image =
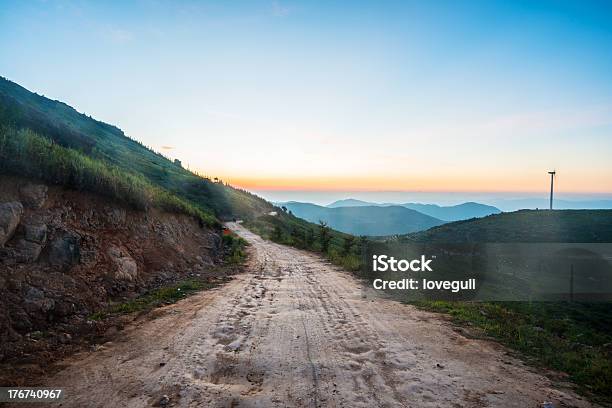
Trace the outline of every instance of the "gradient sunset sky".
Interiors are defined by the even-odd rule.
[[[181,158],[191,169],[254,190],[368,190],[496,192],[505,191],[535,192],[548,190],[548,169],[559,171],[558,192],[612,193],[612,3],[576,1],[400,1],[396,2],[274,1],[152,1],[116,2],[72,1],[0,1],[0,75],[48,97],[61,100],[98,119],[115,124],[132,137],[169,156]]]

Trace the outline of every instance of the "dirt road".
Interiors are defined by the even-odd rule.
[[[158,318],[144,321],[124,331],[121,340],[67,361],[67,368],[48,381],[49,385],[66,387],[63,407],[140,407],[158,404],[165,394],[169,406],[206,407],[541,407],[546,400],[558,407],[588,407],[592,405],[568,392],[555,389],[548,380],[507,355],[502,347],[490,342],[468,339],[455,332],[451,325],[439,317],[393,301],[366,296],[355,279],[314,255],[265,241],[235,223],[232,228],[249,241],[252,253],[249,271],[223,287],[199,294],[157,311]]]

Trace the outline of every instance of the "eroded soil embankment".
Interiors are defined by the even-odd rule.
[[[28,363],[35,372],[46,357],[58,357],[76,339],[103,329],[104,325],[87,318],[110,300],[128,299],[160,285],[190,276],[205,276],[213,273],[213,266],[219,261],[221,244],[218,232],[204,227],[190,217],[151,210],[147,212],[135,211],[98,196],[35,183],[23,179],[0,176],[0,360],[4,363],[0,382],[4,385],[18,383],[20,377],[10,369]]]

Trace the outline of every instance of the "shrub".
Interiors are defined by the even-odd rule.
[[[225,259],[228,264],[237,265],[242,264],[246,259],[246,254],[245,247],[248,245],[246,240],[243,239],[232,233],[223,236],[223,243],[225,255]]]

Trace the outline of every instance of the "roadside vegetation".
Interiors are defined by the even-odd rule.
[[[219,285],[217,283],[213,283],[197,279],[188,279],[170,286],[166,286],[152,291],[145,295],[129,301],[112,305],[107,308],[92,314],[89,318],[92,320],[102,320],[111,316],[148,311],[160,306],[174,303],[190,295],[203,290],[211,289]]]
[[[245,226],[261,236],[274,242],[318,253],[326,257],[334,264],[342,267],[350,271],[358,271],[362,266],[362,251],[367,242],[365,237],[358,237],[333,230],[325,223],[314,224],[301,219],[282,209],[278,209],[277,215],[265,215],[252,220],[245,221]]]
[[[533,365],[567,373],[568,379],[575,383],[581,393],[603,404],[612,406],[612,303],[532,302],[463,302],[429,301],[415,303],[418,307],[450,315],[455,323],[472,328],[477,332],[494,339],[519,352],[526,361]]]
[[[193,277],[173,284],[164,286],[151,291],[144,295],[126,302],[114,304],[91,315],[90,320],[102,320],[112,316],[147,311],[163,305],[171,304],[200,291],[211,289],[218,286],[221,281],[217,280],[211,280],[206,277]],[[246,247],[248,242],[232,233],[223,236],[223,255],[224,265],[216,268],[233,268],[241,266],[247,260]]]
[[[248,245],[247,241],[242,238],[231,232],[223,234],[223,245],[225,253],[225,263],[229,265],[240,265],[244,263],[247,258],[246,247]]]

